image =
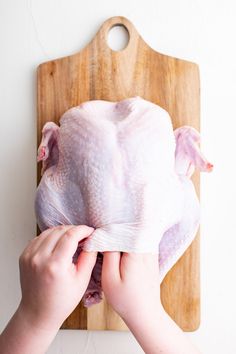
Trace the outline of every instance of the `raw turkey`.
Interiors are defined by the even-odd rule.
[[[52,122],[45,123],[42,132],[42,140],[38,150],[38,161],[42,160],[42,177],[36,193],[35,208],[38,224],[41,231],[53,226],[62,224],[89,225],[96,229],[87,240],[79,244],[74,260],[82,249],[89,251],[99,251],[97,261],[93,271],[89,285],[83,299],[85,307],[101,301],[101,280],[102,252],[114,250],[124,252],[159,253],[159,264],[161,280],[193,241],[199,226],[199,202],[192,182],[190,178],[196,166],[200,171],[211,171],[213,167],[202,154],[199,149],[200,134],[191,126],[184,126],[173,131],[172,123],[169,114],[159,106],[140,97],[133,97],[117,102],[95,100],[86,102],[65,112],[60,120],[60,127]]]

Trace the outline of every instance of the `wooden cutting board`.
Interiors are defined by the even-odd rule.
[[[117,101],[134,96],[140,96],[159,105],[168,111],[172,119],[174,128],[187,124],[199,129],[200,122],[199,71],[196,64],[158,53],[146,44],[130,21],[123,17],[114,17],[105,21],[93,39],[83,50],[73,55],[53,60],[39,65],[37,72],[38,106],[38,146],[41,140],[41,131],[44,124],[49,120],[58,123],[61,116],[66,110],[83,102],[96,99],[112,101]],[[192,331],[197,329],[200,323],[200,297],[199,232],[197,237],[182,257],[166,276],[161,286],[161,295],[163,306],[176,323],[185,331]],[[62,328],[77,329],[123,330],[127,328],[123,322],[107,303],[105,299],[102,303],[86,310],[81,303],[65,322]],[[108,46],[107,39],[109,30],[116,25],[123,26],[127,29],[130,38],[127,47],[120,51],[114,51]],[[199,173],[195,172],[193,179],[199,197]],[[41,165],[38,165],[38,182],[39,184]]]

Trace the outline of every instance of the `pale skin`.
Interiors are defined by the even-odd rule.
[[[96,259],[97,253],[82,251],[76,264],[72,263],[72,257],[77,248],[78,242],[91,235],[93,229],[84,225],[80,226],[69,225],[50,228],[33,239],[24,250],[20,258],[20,275],[22,294],[22,299],[15,313],[0,337],[0,354],[45,354],[63,322],[79,303],[87,287]],[[108,302],[123,319],[143,349],[146,354],[201,354],[198,350],[189,342],[182,331],[166,313],[161,305],[159,279],[157,265],[158,256],[149,254],[132,254],[116,252],[104,252],[104,258],[102,272],[102,287]]]

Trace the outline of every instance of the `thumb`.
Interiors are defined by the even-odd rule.
[[[82,250],[79,255],[76,265],[77,271],[77,273],[80,279],[83,278],[84,281],[89,281],[93,269],[96,263],[97,257],[97,252],[90,252],[84,251]]]
[[[112,280],[120,280],[120,260],[121,256],[120,252],[105,252],[104,251],[103,256],[102,275],[103,279]]]

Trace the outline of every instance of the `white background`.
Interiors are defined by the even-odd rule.
[[[36,233],[33,206],[36,183],[36,69],[39,63],[63,56],[72,54],[82,49],[96,33],[103,21],[112,16],[121,15],[128,17],[148,44],[157,51],[199,63],[201,73],[201,122],[202,150],[215,167],[213,174],[201,174],[201,203],[202,211],[201,234],[201,288],[202,316],[200,328],[195,332],[186,334],[205,354],[236,354],[235,332],[236,300],[235,274],[236,258],[235,250],[236,246],[235,186],[236,176],[235,159],[236,79],[236,12],[233,0],[178,0],[113,1],[109,0],[92,1],[66,0],[20,0],[0,0],[0,169],[0,193],[1,199],[0,220],[0,330],[4,327],[16,308],[20,298],[20,291],[18,267],[18,257],[29,239]],[[142,352],[130,333],[74,331],[60,331],[49,351],[50,354],[73,354],[77,353],[90,354],[133,354]]]

